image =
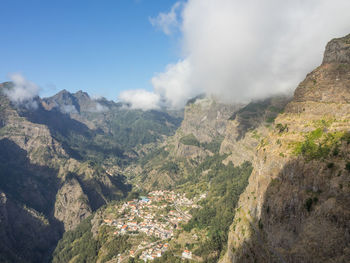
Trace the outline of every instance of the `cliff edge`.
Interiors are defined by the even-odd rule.
[[[254,169],[245,192],[241,195],[233,223],[230,228],[227,252],[220,262],[350,262],[350,99],[350,34],[346,37],[332,40],[326,48],[322,65],[309,74],[296,90],[293,99],[286,107],[284,112],[275,119],[274,128],[259,143],[253,163]]]

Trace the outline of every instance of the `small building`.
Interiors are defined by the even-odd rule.
[[[188,250],[184,250],[182,254],[182,258],[187,259],[192,259],[192,252]]]
[[[125,234],[128,228],[127,224],[126,226],[125,224],[121,229],[121,234]]]
[[[148,203],[150,201],[148,197],[142,196],[140,196],[141,201],[145,203]]]

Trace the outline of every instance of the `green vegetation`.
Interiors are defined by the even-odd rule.
[[[301,155],[307,160],[322,159],[327,157],[333,149],[333,154],[338,155],[338,149],[340,142],[348,139],[348,133],[340,132],[326,133],[322,128],[318,128],[313,131],[305,135],[305,140],[296,144],[294,148],[294,154]]]
[[[190,262],[187,260],[183,261],[181,258],[177,257],[176,257],[170,252],[165,252],[162,256],[161,258],[158,258],[153,261],[155,263],[180,263],[184,262],[185,263]]]
[[[160,169],[160,171],[168,172],[173,174],[177,174],[178,173],[180,169],[177,163],[176,162],[168,161],[166,162],[165,162],[163,166]]]
[[[210,142],[208,143],[201,143],[201,146],[205,149],[211,151],[213,153],[219,153],[222,141],[223,141],[224,137],[223,136],[219,136],[215,138]]]
[[[113,137],[121,146],[124,149],[130,149],[140,144],[145,144],[155,142],[161,138],[161,135],[172,135],[180,124],[182,120],[181,118],[175,118],[164,112],[154,111],[130,110],[126,110],[118,109],[109,113],[108,120],[108,124]]]
[[[330,169],[334,168],[334,163],[332,162],[327,164],[327,168]]]
[[[271,117],[267,117],[266,122],[269,123],[274,123],[274,122],[276,118],[276,116],[269,116]]]
[[[76,263],[77,262],[93,262],[96,260],[100,246],[99,242],[93,238],[91,230],[91,226],[90,222],[91,218],[88,218],[81,223],[74,231],[69,231],[65,233],[63,237],[59,242],[53,254],[53,263],[64,262],[69,262],[73,257],[78,256]]]
[[[350,171],[350,162],[347,162],[345,168],[349,173]]]
[[[221,144],[224,138],[223,136],[219,136],[211,140],[213,141],[209,142],[200,143],[197,139],[193,134],[190,134],[185,136],[180,139],[180,143],[184,144],[185,145],[189,145],[194,146],[201,147],[212,152],[213,153],[218,153],[220,149]]]
[[[208,156],[200,163],[193,163],[193,167],[188,167],[188,176],[186,177],[181,178],[177,183],[178,186],[183,185],[189,183],[192,185],[196,185],[196,187],[202,182],[206,183],[216,176],[215,172],[225,168],[226,166],[222,164],[222,161],[227,158],[227,155],[222,155],[216,154],[212,156]],[[204,177],[203,178],[202,173],[206,171],[211,171]]]
[[[304,205],[308,212],[312,211],[311,210],[313,205],[314,205],[318,202],[318,198],[316,197],[312,198],[309,198],[306,200]]]
[[[313,124],[315,128],[326,129],[324,128],[329,128],[334,121],[334,119],[330,119],[324,118],[320,120],[313,121]]]
[[[174,112],[158,111],[152,110],[148,111],[136,110],[131,110],[120,104],[103,100],[98,102],[106,108],[108,107],[108,111],[98,112],[92,112],[87,109],[88,105],[95,102],[87,98],[81,98],[79,94],[62,93],[62,92],[52,97],[45,99],[45,103],[58,105],[52,110],[46,110],[41,108],[37,111],[32,112],[25,109],[18,110],[20,116],[27,118],[30,122],[46,125],[55,139],[61,143],[65,151],[72,157],[79,160],[93,160],[100,163],[110,163],[122,166],[129,164],[131,161],[130,154],[126,155],[125,153],[133,152],[137,146],[151,143],[155,143],[163,139],[163,137],[173,135],[181,123],[182,117],[180,113]],[[70,105],[78,110],[80,116],[78,120],[60,111],[60,107],[66,106]],[[95,128],[91,128],[91,124],[95,124]]]
[[[185,145],[195,146],[200,147],[200,143],[197,139],[193,134],[190,134],[185,136],[180,139],[180,143],[184,144]]]
[[[100,257],[102,258],[101,262],[105,262],[111,259],[116,255],[125,251],[131,247],[128,241],[129,237],[125,236],[109,237],[108,233],[107,226],[103,226],[96,237],[93,237],[91,230],[91,222],[90,224],[91,217],[89,217],[80,224],[75,230],[66,232],[63,237],[59,242],[53,254],[53,263],[61,263],[70,262],[74,257],[74,262],[80,263],[94,263],[99,257],[99,252],[102,246],[103,246],[106,253]]]
[[[222,159],[217,156],[208,163],[204,162],[200,165],[200,170],[211,168],[210,172],[207,174],[206,179],[210,180],[210,188],[206,199],[201,203],[202,208],[193,210],[192,212],[193,218],[183,227],[185,231],[190,231],[195,228],[207,231],[207,240],[203,240],[200,245],[200,246],[194,253],[201,256],[205,259],[205,262],[217,262],[221,254],[226,250],[227,238],[229,227],[233,220],[235,213],[235,208],[240,195],[244,190],[248,183],[248,179],[252,171],[251,163],[247,162],[236,168],[232,163],[226,166],[222,164]]]
[[[139,162],[143,168],[149,161],[150,161],[155,158],[161,159],[162,160],[166,158],[169,154],[169,152],[164,149],[166,148],[162,147],[161,148],[157,148],[144,156],[140,158]]]
[[[280,123],[276,124],[275,128],[277,129],[279,133],[288,132],[288,125],[286,124],[284,125]]]
[[[252,133],[252,138],[257,139],[255,140],[260,140],[261,136],[257,131],[258,130],[253,130]]]
[[[283,107],[279,107],[273,106],[272,105],[267,109],[271,112],[278,113],[278,114],[283,112],[284,108],[283,110]]]

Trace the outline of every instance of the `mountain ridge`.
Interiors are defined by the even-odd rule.
[[[350,128],[349,121],[350,106],[348,98],[350,94],[349,69],[347,59],[350,53],[349,36],[333,40],[327,45],[322,65],[308,75],[295,91],[294,99],[286,106],[285,112],[277,116],[275,129],[262,139],[253,162],[254,169],[245,192],[240,197],[234,221],[230,229],[227,253],[220,262],[345,262],[350,256],[348,230],[350,200],[348,172],[346,162],[349,162],[349,143],[348,136]]]
[[[64,90],[49,98],[33,98],[39,107],[32,109],[16,105],[0,93],[0,220],[4,223],[0,228],[4,240],[0,241],[0,260],[25,262],[48,260],[54,246],[65,229],[66,233],[56,248],[53,261],[64,259],[68,262],[80,260],[79,251],[85,251],[85,257],[102,261],[107,258],[113,260],[113,249],[127,254],[136,235],[117,236],[110,216],[117,214],[118,199],[134,200],[152,190],[169,189],[192,200],[202,198],[198,205],[189,210],[193,217],[186,223],[177,225],[169,245],[173,251],[192,249],[196,259],[206,262],[347,262],[350,257],[350,198],[350,35],[330,41],[326,47],[322,64],[306,76],[296,89],[293,98],[281,95],[245,104],[222,104],[213,97],[199,96],[186,103],[183,120],[177,112],[132,110],[121,104],[103,99],[92,99],[83,91],[72,93]],[[30,242],[41,232],[40,238],[21,251],[27,239],[18,246],[15,242],[20,236],[22,230]],[[23,219],[21,224],[31,226],[27,232],[18,225],[12,229],[11,220],[17,216]],[[175,262],[176,258],[167,253],[156,262]],[[0,85],[0,90],[10,83]],[[168,206],[162,213],[172,209]]]
[[[67,112],[60,107],[56,100],[32,98],[37,107],[27,107],[25,100],[23,104],[11,102],[3,90],[15,88],[13,83],[2,83],[0,87],[0,157],[2,161],[0,173],[0,190],[3,197],[0,217],[4,219],[1,231],[5,233],[0,245],[1,254],[6,256],[1,260],[6,261],[16,257],[16,262],[49,261],[50,253],[65,229],[72,230],[84,219],[101,206],[112,200],[117,200],[126,196],[131,187],[126,181],[125,177],[114,167],[119,165],[118,158],[124,158],[124,152],[129,149],[122,150],[120,145],[112,142],[113,138],[108,138],[104,141],[105,132],[91,125],[95,119],[77,115],[95,105],[87,93],[79,92],[72,94],[66,91],[60,92],[55,98],[61,99],[61,105],[71,106],[78,110]],[[169,121],[173,125],[160,131],[159,135],[149,138],[150,142],[157,140],[162,140],[162,133],[171,132],[178,121],[177,117],[171,117],[165,113],[156,113],[149,114],[146,120],[150,123]],[[21,214],[23,225],[28,225],[29,232],[20,227],[11,228],[11,221],[15,214]],[[26,249],[19,249],[18,240],[21,231],[28,236],[22,240],[29,245],[20,244]],[[118,104],[101,99],[97,102],[112,107],[119,108]],[[136,117],[142,114],[125,109],[123,111]],[[103,159],[104,155],[115,158],[110,160]],[[90,114],[97,114],[96,120],[100,115],[94,111]],[[153,125],[153,129],[157,129],[157,125]],[[107,142],[109,147],[103,147]],[[81,148],[86,146],[90,148]]]

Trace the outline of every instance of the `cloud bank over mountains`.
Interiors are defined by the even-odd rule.
[[[4,90],[4,92],[13,103],[20,104],[28,108],[36,108],[38,107],[37,102],[33,99],[38,96],[39,92],[39,86],[38,86],[34,83],[26,79],[25,77],[18,73],[12,73],[14,74],[9,74],[9,77],[13,84],[13,88],[6,90]]]
[[[159,94],[153,92],[149,92],[145,90],[126,90],[128,91],[124,91],[119,95],[119,99],[124,102],[129,103],[131,108],[136,109],[141,109],[145,110],[158,109],[160,106],[160,99],[161,99]]]
[[[177,28],[181,34],[182,58],[176,63],[169,64],[163,72],[155,74],[151,81],[154,88],[153,92],[139,90],[123,92],[118,98],[131,104],[133,108],[140,108],[144,109],[159,108],[164,103],[173,108],[179,108],[185,105],[186,100],[200,93],[214,95],[225,102],[239,102],[262,98],[278,93],[292,91],[309,71],[321,63],[324,49],[326,44],[331,38],[340,37],[350,33],[350,17],[348,13],[350,9],[350,1],[346,0],[284,0],[249,0],[245,1],[235,0],[190,0],[176,3],[171,9],[169,13],[161,13],[155,18],[151,18],[150,22],[169,36]]]

